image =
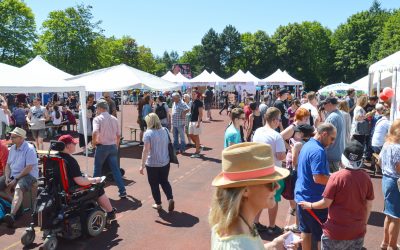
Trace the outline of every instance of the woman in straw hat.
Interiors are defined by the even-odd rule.
[[[256,216],[262,209],[271,208],[275,205],[274,195],[279,186],[276,181],[283,179],[289,175],[289,171],[285,169],[274,166],[274,161],[271,146],[266,144],[248,142],[233,145],[223,150],[222,155],[222,172],[214,178],[212,185],[217,187],[213,196],[209,218],[209,222],[212,228],[211,249],[284,249],[283,242],[288,237],[289,233],[283,235],[278,237],[271,242],[264,245],[253,223]],[[293,242],[293,244],[285,247],[293,248],[298,242]]]

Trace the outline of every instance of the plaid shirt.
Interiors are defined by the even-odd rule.
[[[185,117],[182,117],[182,112],[189,110],[189,107],[181,100],[177,103],[174,102],[172,108],[172,126],[175,127],[184,126],[185,124]]]

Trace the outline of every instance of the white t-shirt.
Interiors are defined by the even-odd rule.
[[[45,114],[47,111],[45,107],[41,106],[39,108],[35,106],[34,106],[30,108],[30,115],[31,113],[30,120],[31,121],[30,128],[32,130],[36,130],[45,129]]]
[[[54,125],[60,125],[62,121],[63,117],[62,113],[60,112],[62,111],[59,111],[60,115],[59,113],[59,118],[56,118],[56,113],[54,110],[51,114],[52,120]]]
[[[371,145],[375,147],[382,147],[385,141],[385,138],[389,130],[390,126],[390,122],[386,117],[382,117],[382,118],[378,120],[375,126],[374,131],[372,138]]]
[[[276,153],[285,152],[286,152],[284,141],[281,135],[276,131],[270,128],[265,127],[261,127],[256,130],[253,136],[253,142],[256,142],[268,144],[271,146],[274,157],[275,166],[282,167],[282,162],[276,159]]]
[[[311,110],[311,114],[313,118],[314,124],[315,127],[315,123],[319,118],[319,114],[317,108],[310,103],[308,102],[306,103],[301,105],[300,108],[303,108],[309,111]],[[310,125],[310,121],[308,121],[309,126]]]

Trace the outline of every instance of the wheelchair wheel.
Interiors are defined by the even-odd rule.
[[[98,236],[104,229],[106,224],[106,216],[104,211],[100,209],[95,209],[91,211],[90,211],[87,218],[86,223],[86,231],[89,236],[94,237]]]
[[[24,232],[24,233],[21,238],[21,242],[24,246],[28,246],[32,244],[34,242],[35,238],[35,231],[33,229],[29,228]]]
[[[54,236],[47,236],[45,240],[42,247],[43,247],[43,250],[55,250],[57,248],[58,242],[56,237]]]

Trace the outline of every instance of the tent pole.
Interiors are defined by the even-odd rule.
[[[82,123],[84,135],[85,147],[86,165],[86,173],[88,173],[88,160],[87,135],[88,131],[87,130],[87,114],[86,95],[86,91],[84,90],[80,90],[79,93],[81,105],[82,119]]]
[[[120,128],[121,136],[122,138],[123,119],[123,105],[124,107],[123,102],[123,92],[125,91],[121,90],[121,100],[120,104],[121,110],[121,124]]]

